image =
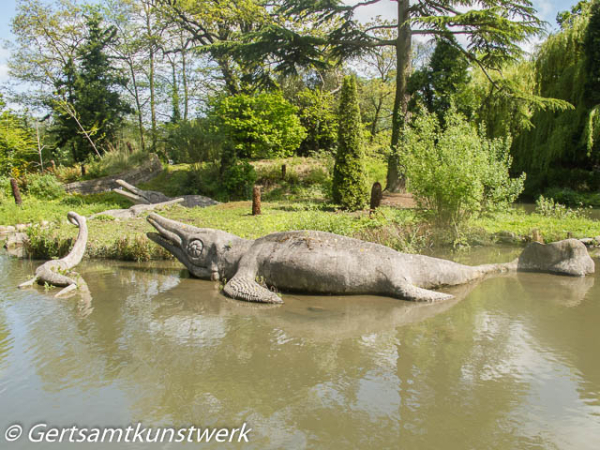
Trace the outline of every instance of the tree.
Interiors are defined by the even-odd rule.
[[[280,92],[273,93],[262,93],[254,95],[240,94],[233,96],[223,96],[218,100],[210,114],[216,134],[227,140],[232,147],[233,158],[248,158],[252,159],[267,158],[278,156],[291,156],[305,137],[306,133],[296,113],[298,109],[285,100]]]
[[[98,154],[97,147],[107,143],[114,139],[122,121],[123,116],[131,111],[130,107],[123,103],[116,88],[124,86],[125,81],[112,67],[108,56],[105,52],[105,48],[115,37],[116,30],[111,27],[103,29],[101,25],[102,19],[96,11],[87,17],[87,34],[84,42],[79,48],[77,54],[78,68],[72,60],[67,66],[62,79],[57,82],[57,97],[52,104],[55,110],[56,130],[59,146],[71,145],[74,161],[83,162],[90,153],[90,147]]]
[[[515,137],[512,149],[516,169],[528,171],[529,177],[528,190],[532,192],[542,190],[552,177],[552,184],[556,185],[564,182],[557,173],[563,168],[579,168],[587,170],[600,160],[600,153],[597,142],[600,131],[600,121],[598,115],[600,97],[595,90],[598,86],[598,50],[593,43],[597,39],[600,8],[597,1],[578,3],[570,13],[559,15],[561,27],[560,31],[550,36],[540,47],[534,58],[532,65],[535,92],[540,95],[559,99],[573,106],[567,110],[555,111],[537,111],[530,115],[531,126]],[[582,178],[577,183],[585,184]]]
[[[409,77],[408,90],[412,97],[411,102],[413,108],[416,103],[421,103],[431,112],[436,114],[439,121],[443,123],[444,117],[456,99],[457,93],[465,91],[469,80],[469,63],[460,51],[442,39],[437,44],[428,65],[417,70]],[[456,108],[461,112],[466,113],[458,103]]]
[[[341,60],[355,57],[377,47],[390,47],[394,49],[396,57],[395,93],[392,118],[391,149],[388,165],[387,190],[398,191],[404,187],[402,160],[401,138],[407,118],[408,95],[407,80],[411,72],[411,52],[413,35],[433,36],[444,41],[461,52],[470,62],[479,65],[485,72],[500,68],[504,63],[521,55],[522,51],[518,43],[541,32],[543,23],[536,17],[530,0],[422,0],[413,4],[408,0],[398,0],[396,18],[392,23],[362,27],[354,14],[357,9],[365,9],[383,0],[366,0],[350,5],[340,0],[315,1],[311,0],[279,0],[276,16],[288,18],[294,23],[305,23],[304,27],[290,27],[285,24],[273,23],[258,32],[246,33],[244,43],[238,46],[230,46],[229,51],[254,57],[260,53],[271,58],[278,70],[293,71],[293,65],[322,63],[324,58],[330,56]],[[376,32],[383,29],[394,30],[393,38],[387,39],[378,37]],[[461,44],[459,37],[464,38],[465,45]]]
[[[23,118],[18,116],[12,111],[5,109],[4,101],[0,95],[0,138],[0,175],[5,176],[17,176],[18,174],[27,170],[34,159],[36,155],[35,139],[33,130],[27,125],[27,121]]]
[[[365,176],[364,161],[364,153],[362,139],[362,126],[355,77],[348,76],[344,80],[342,88],[339,113],[338,140],[338,148],[335,161],[332,190],[333,201],[350,210],[359,210],[365,207],[368,195]]]

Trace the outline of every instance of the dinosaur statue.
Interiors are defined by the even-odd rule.
[[[81,262],[86,249],[88,234],[86,218],[74,212],[69,212],[67,216],[69,221],[80,228],[74,245],[70,253],[66,256],[60,259],[47,261],[36,269],[34,278],[18,286],[20,288],[32,286],[35,283],[42,284],[46,283],[64,288],[55,295],[55,297],[62,297],[75,289],[81,288],[87,292],[87,286],[82,278],[78,274],[70,271]]]
[[[225,295],[238,300],[267,303],[283,303],[282,298],[270,289],[317,294],[373,294],[423,302],[430,302],[451,299],[452,295],[431,290],[439,287],[459,285],[481,278],[487,274],[519,270],[549,272],[580,276],[594,272],[594,263],[588,254],[585,245],[573,238],[548,245],[533,243],[526,247],[519,258],[509,263],[469,266],[426,256],[400,253],[385,246],[329,233],[314,231],[297,231],[274,233],[255,240],[247,240],[219,230],[198,228],[165,218],[152,212],[146,219],[159,233],[148,233],[149,238],[166,249],[179,259],[196,278],[227,281],[224,288]]]
[[[116,180],[116,183],[122,188],[113,189],[114,192],[127,198],[136,204],[152,205],[153,204],[161,204],[175,201],[182,198],[179,202],[181,206],[192,208],[193,207],[204,207],[219,204],[215,200],[201,195],[185,195],[174,198],[169,197],[158,191],[142,190],[122,180]]]

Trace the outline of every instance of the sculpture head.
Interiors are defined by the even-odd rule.
[[[191,274],[199,278],[216,281],[225,276],[232,263],[237,263],[238,252],[232,248],[232,242],[245,241],[234,235],[218,230],[195,227],[165,218],[155,213],[151,213],[146,219],[159,233],[147,233],[148,238],[160,245],[172,254],[187,267]]]

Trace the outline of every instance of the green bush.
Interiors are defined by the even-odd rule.
[[[222,178],[222,183],[230,199],[247,199],[251,196],[254,183],[256,182],[257,176],[256,172],[253,166],[246,161],[239,161],[229,166],[223,171]]]
[[[417,117],[406,135],[408,147],[406,156],[407,172],[411,190],[415,195],[419,205],[433,210],[438,221],[445,225],[457,225],[467,219],[471,214],[499,209],[512,203],[523,189],[524,175],[516,179],[510,178],[509,173],[511,159],[508,153],[510,146],[510,138],[489,140],[485,137],[482,129],[478,131],[461,115],[452,110],[445,117],[446,128],[442,130],[435,115],[425,112]]]
[[[359,210],[365,207],[367,200],[367,191],[364,162],[364,152],[362,140],[362,127],[355,78],[350,76],[345,78],[343,83],[339,113],[338,146],[333,175],[332,193],[333,201],[350,210]]]
[[[210,132],[210,125],[206,119],[195,119],[186,121],[179,121],[175,123],[169,123],[165,125],[165,132],[164,143],[166,152],[169,158],[176,163],[194,163],[215,160],[219,150],[219,143]]]
[[[62,197],[65,193],[63,186],[55,176],[51,174],[28,174],[25,180],[25,183],[27,187],[27,193],[31,196],[41,199],[49,199],[47,200],[56,199]]]
[[[233,96],[222,97],[213,105],[209,117],[213,125],[213,132],[219,137],[233,146],[236,157],[254,159],[292,155],[306,136],[306,132],[297,115],[297,108],[286,101],[280,92],[273,93],[262,93],[255,95],[240,94]]]

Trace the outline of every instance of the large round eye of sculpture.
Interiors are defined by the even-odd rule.
[[[197,258],[201,257],[204,245],[203,245],[202,241],[201,241],[197,239],[189,242],[187,246],[187,252],[189,256],[193,258]]]

